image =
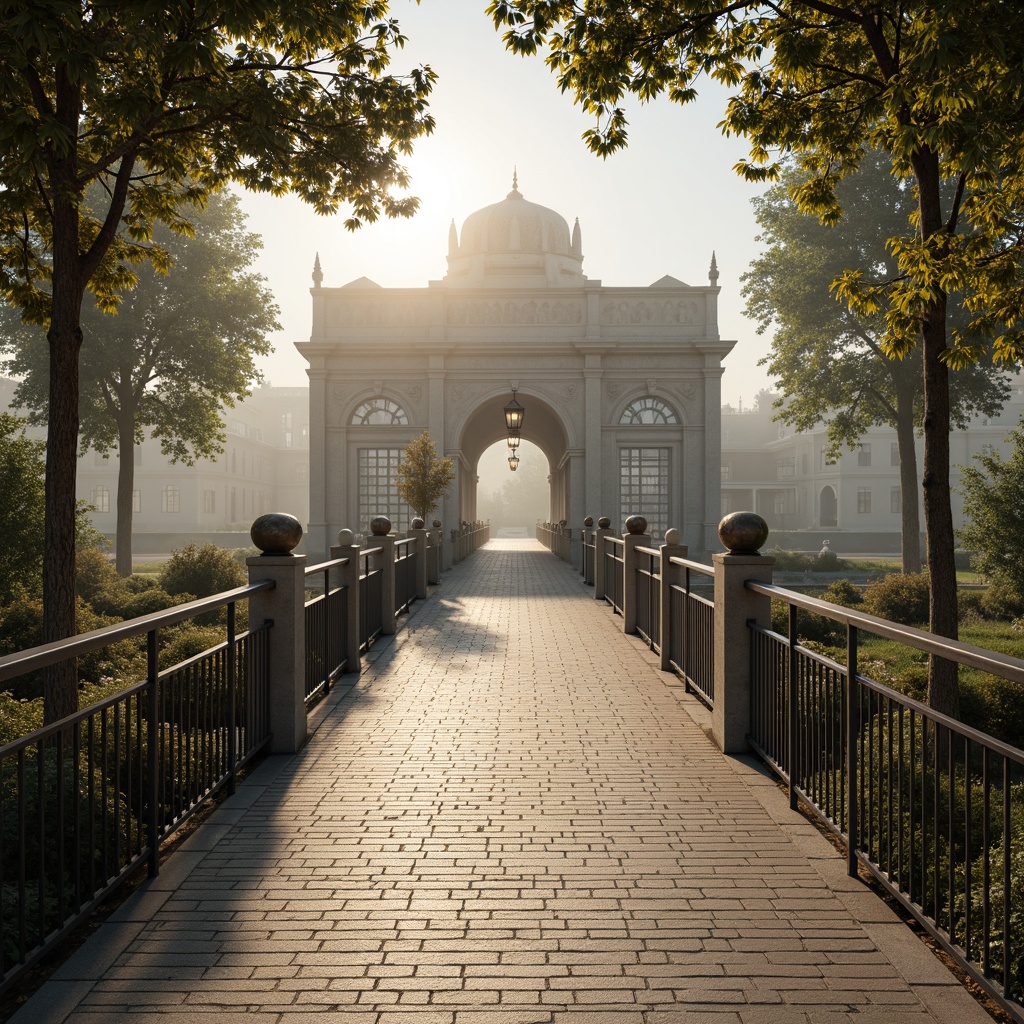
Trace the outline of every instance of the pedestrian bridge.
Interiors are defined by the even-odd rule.
[[[358,677],[345,677],[310,714],[308,743],[296,754],[271,754],[54,974],[14,1017],[16,1024],[120,1024],[201,1019],[245,1024],[754,1024],[984,1022],[991,1018],[872,890],[848,875],[846,858],[791,806],[786,793],[751,756],[725,756],[709,737],[709,713],[636,635],[631,637],[575,571],[533,540],[493,540],[451,570],[396,634],[377,641]]]

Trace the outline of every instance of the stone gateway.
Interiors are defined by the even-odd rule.
[[[372,517],[386,513],[399,531],[410,525],[394,489],[395,469],[404,447],[425,429],[440,451],[455,459],[456,477],[437,515],[447,529],[476,519],[477,465],[483,451],[506,437],[502,411],[513,392],[527,409],[522,436],[540,447],[550,464],[550,522],[568,521],[576,544],[584,517],[608,515],[617,531],[631,513],[644,515],[654,538],[676,526],[693,557],[716,549],[720,504],[720,384],[723,360],[735,342],[720,340],[717,323],[718,270],[712,254],[707,285],[691,286],[668,275],[645,287],[609,287],[584,275],[581,229],[552,210],[525,200],[516,180],[505,199],[469,215],[459,234],[453,221],[449,234],[447,276],[422,288],[385,288],[363,277],[341,287],[325,287],[318,257],[313,271],[311,338],[296,346],[310,365],[310,554],[325,553],[342,527],[367,533]]]

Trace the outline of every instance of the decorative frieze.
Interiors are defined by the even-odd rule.
[[[636,325],[703,324],[704,318],[701,304],[694,300],[646,301],[637,302],[621,301],[605,301],[601,307],[601,323],[609,325]]]
[[[396,298],[398,299],[356,301],[352,300],[336,300],[329,303],[327,311],[327,323],[337,326],[405,326],[424,325],[429,323],[429,312],[427,304],[421,301]]]
[[[453,326],[551,324],[580,324],[583,318],[582,302],[563,300],[538,302],[531,300],[499,302],[477,301],[449,302],[446,307],[446,323]]]

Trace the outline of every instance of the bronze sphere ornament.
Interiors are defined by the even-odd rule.
[[[644,516],[638,515],[631,515],[625,519],[625,526],[628,533],[632,535],[641,535],[645,534],[648,526],[648,521]]]
[[[386,516],[377,516],[372,519],[370,523],[370,529],[373,536],[386,536],[391,532],[392,526],[391,520]]]
[[[301,539],[303,531],[300,523],[294,516],[284,513],[267,513],[258,517],[251,526],[250,535],[253,543],[263,555],[290,555]]]
[[[720,522],[718,532],[720,539],[730,554],[737,555],[760,555],[759,550],[767,540],[769,531],[766,521],[757,513],[746,511],[738,511],[725,516]]]

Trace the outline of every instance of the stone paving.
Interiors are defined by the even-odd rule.
[[[355,688],[337,690],[314,715],[315,734],[300,755],[269,758],[143,888],[81,948],[13,1019],[18,1024],[173,1024],[208,1019],[224,1024],[788,1024],[991,1022],[978,1005],[881,901],[845,874],[845,862],[812,827],[789,810],[784,794],[749,760],[722,757],[703,733],[701,707],[691,700],[569,568],[532,541],[495,541],[450,572],[387,645],[378,648]]]

